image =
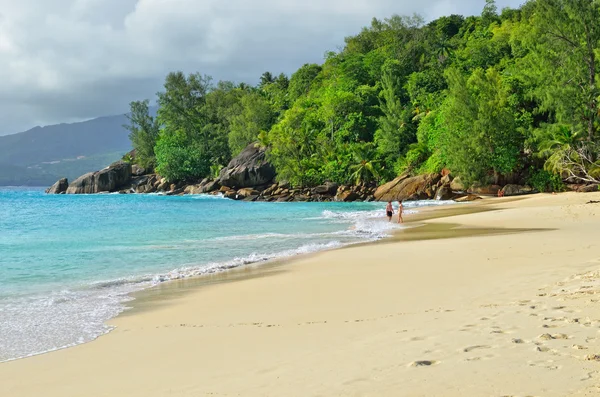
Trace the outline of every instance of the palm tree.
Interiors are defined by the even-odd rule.
[[[350,166],[350,170],[354,172],[350,176],[357,186],[363,182],[380,181],[380,172],[379,161],[373,160],[371,157],[373,153],[371,149],[366,145],[358,147],[353,150],[352,157],[356,164]]]

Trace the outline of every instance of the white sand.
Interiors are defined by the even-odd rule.
[[[471,396],[600,396],[600,333],[600,204],[584,204],[590,200],[600,200],[600,194],[538,195],[519,201],[491,200],[486,204],[501,210],[426,221],[430,224],[458,223],[466,227],[529,229],[518,233],[417,241],[398,241],[325,252],[263,271],[260,276],[195,288],[185,283],[178,285],[189,290],[184,294],[160,293],[148,310],[139,310],[111,321],[118,329],[90,344],[0,365],[0,396],[20,397],[117,396]]]

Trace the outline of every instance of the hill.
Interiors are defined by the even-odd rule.
[[[75,178],[85,173],[103,168],[119,158],[131,149],[131,143],[128,136],[129,132],[122,125],[130,123],[124,114],[97,118],[83,122],[37,127],[14,135],[0,136],[0,186],[13,185],[47,185],[53,183],[60,177]]]

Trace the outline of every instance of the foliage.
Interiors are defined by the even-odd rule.
[[[149,114],[149,100],[135,101],[130,103],[130,113],[126,116],[131,124],[123,126],[130,132],[129,136],[136,153],[136,157],[135,161],[143,167],[152,166],[156,163],[154,148],[159,135],[160,127],[157,119]]]
[[[169,181],[187,180],[193,178],[200,178],[209,175],[210,169],[210,163],[202,145],[195,142],[188,142],[186,138],[182,135],[161,134],[156,145],[157,172]]]
[[[269,130],[274,121],[274,112],[267,100],[262,95],[257,92],[251,92],[241,97],[239,102],[240,108],[239,113],[232,116],[230,122],[230,127],[228,139],[231,151],[234,156],[238,154],[249,144],[256,141],[261,131]]]
[[[326,53],[323,64],[305,64],[288,78],[285,74],[263,73],[254,87],[244,83],[220,82],[214,86],[208,77],[197,74],[172,73],[167,76],[164,91],[158,94],[158,120],[146,115],[143,102],[137,104],[133,126],[142,140],[133,145],[143,147],[149,159],[153,148],[158,170],[170,179],[198,178],[217,174],[217,170],[253,141],[267,149],[267,156],[277,170],[279,180],[290,182],[293,186],[308,186],[330,181],[342,184],[379,182],[392,179],[401,172],[430,173],[447,168],[466,183],[504,183],[509,180],[527,181],[544,191],[561,189],[561,178],[590,182],[598,179],[598,140],[600,136],[600,84],[596,76],[600,44],[600,2],[596,0],[530,0],[518,9],[506,8],[499,12],[494,0],[486,0],[481,16],[445,16],[425,24],[421,16],[392,16],[383,20],[375,19],[355,36],[347,37],[343,49]]]
[[[517,167],[523,139],[518,131],[514,115],[508,101],[509,93],[500,74],[495,69],[491,68],[486,71],[477,68],[467,80],[459,71],[453,70],[448,71],[449,95],[444,105],[447,113],[453,115],[446,120],[447,127],[445,152],[449,167],[463,177],[465,182],[491,182],[490,174],[493,174],[493,182],[497,183],[499,175],[514,171]]]
[[[575,146],[567,145],[559,149],[549,157],[545,165],[545,169],[564,176],[567,181],[575,183],[600,183],[600,145],[595,142],[582,142]]]
[[[540,192],[558,192],[563,191],[565,187],[560,175],[555,174],[542,169],[533,169],[528,181],[528,184]]]

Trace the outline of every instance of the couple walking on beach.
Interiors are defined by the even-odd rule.
[[[388,203],[386,207],[386,214],[388,218],[388,221],[391,222],[394,213],[394,209],[391,201],[388,201]],[[398,201],[398,223],[403,223],[403,220],[402,216],[403,212],[403,206],[402,201]]]

